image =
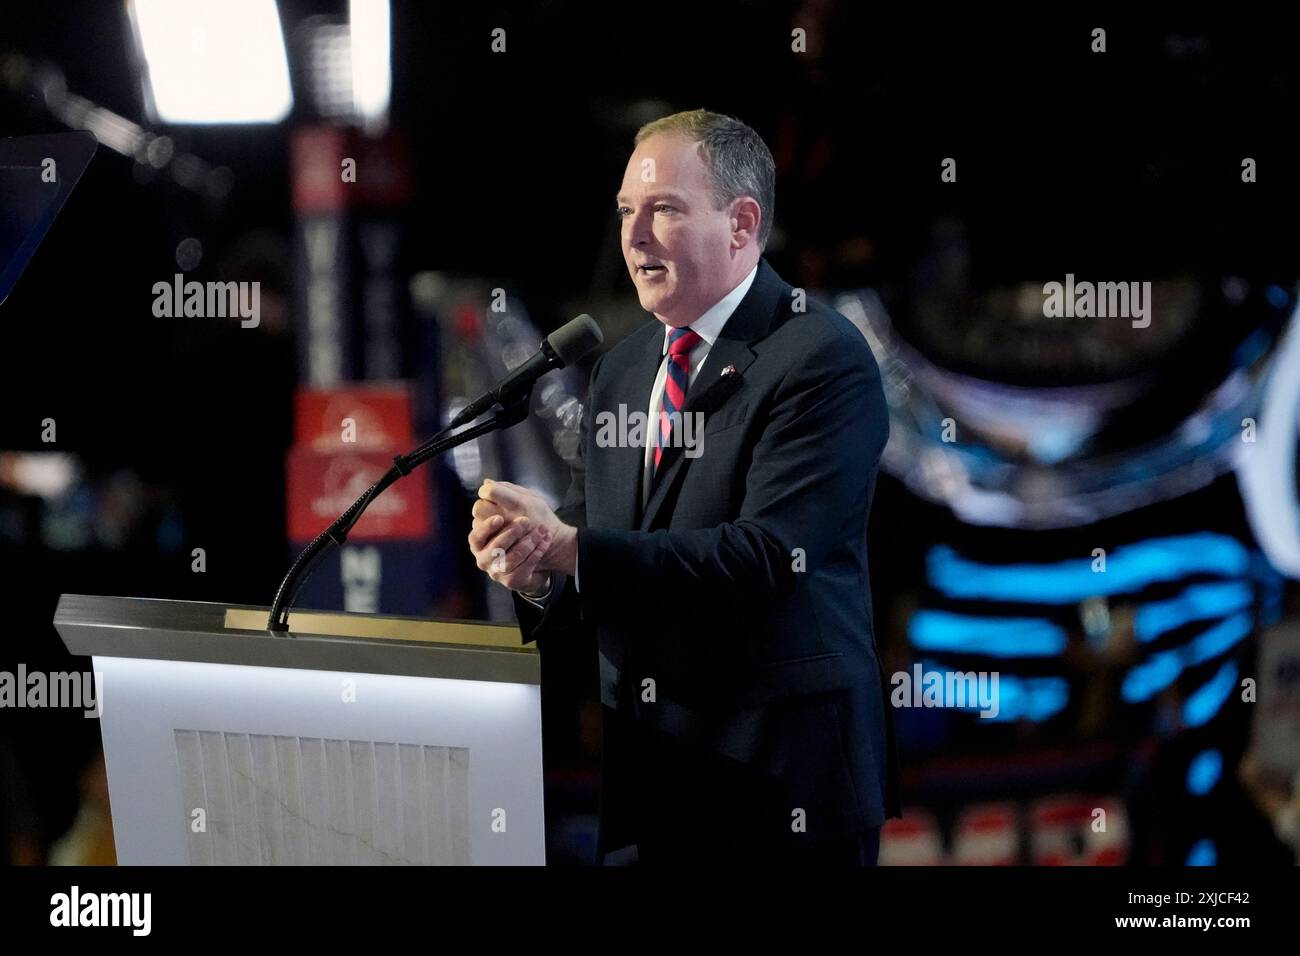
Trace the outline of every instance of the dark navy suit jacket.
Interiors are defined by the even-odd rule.
[[[705,420],[700,454],[692,458],[681,445],[666,447],[644,508],[641,503],[644,446],[612,447],[599,440],[599,412],[644,415],[663,350],[664,325],[651,320],[602,356],[593,367],[578,460],[559,518],[578,527],[578,583],[562,575],[545,610],[515,596],[524,642],[546,643],[574,627],[594,626],[600,655],[601,699],[606,708],[599,846],[601,854],[636,841],[634,755],[623,752],[630,722],[642,721],[693,748],[745,764],[780,784],[792,807],[803,808],[807,838],[859,833],[899,814],[893,724],[874,636],[867,556],[867,518],[889,424],[877,363],[861,333],[844,316],[810,298],[805,302],[761,259],[752,286],[725,325],[686,396],[686,409]]]

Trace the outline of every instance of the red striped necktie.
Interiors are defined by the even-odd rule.
[[[689,353],[701,340],[700,335],[688,328],[676,328],[669,333],[668,362],[659,417],[658,440],[654,449],[654,465],[656,472],[660,462],[663,447],[667,446],[675,424],[680,420],[690,377],[690,364]]]

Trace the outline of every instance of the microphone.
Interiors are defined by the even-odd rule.
[[[518,424],[527,416],[524,400],[538,378],[552,369],[564,367],[580,359],[603,341],[603,333],[590,315],[582,314],[555,331],[542,342],[537,354],[513,370],[496,387],[461,411],[449,426],[409,454],[395,456],[393,466],[299,554],[282,581],[270,608],[267,629],[275,634],[288,632],[288,615],[301,580],[308,574],[331,543],[341,546],[368,506],[391,485],[425,462],[482,435]],[[454,429],[478,417],[499,401],[503,410],[484,422],[452,435]]]
[[[507,405],[527,394],[538,378],[549,371],[573,364],[602,343],[604,334],[591,316],[583,313],[550,334],[541,344],[538,352],[525,362],[515,368],[494,388],[461,410],[449,424],[448,429],[454,429],[473,420],[496,404]]]

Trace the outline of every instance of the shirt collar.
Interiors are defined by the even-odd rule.
[[[747,293],[755,278],[758,266],[756,264],[741,282],[695,321],[690,324],[690,328],[695,332],[711,347],[719,336],[726,323]],[[665,326],[661,356],[667,353],[670,335],[673,329]]]

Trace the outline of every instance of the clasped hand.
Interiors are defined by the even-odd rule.
[[[537,493],[513,483],[486,479],[479,488],[478,499],[472,508],[473,524],[467,540],[478,567],[499,583],[513,590],[529,593],[537,593],[546,590],[551,573],[573,574],[576,563],[576,529],[560,521],[546,501]]]

